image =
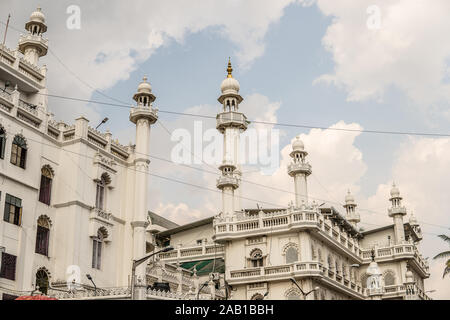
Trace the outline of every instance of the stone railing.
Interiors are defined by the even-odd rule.
[[[246,283],[269,281],[273,281],[288,280],[292,277],[319,277],[323,280],[324,278],[330,284],[336,286],[361,299],[364,299],[364,289],[358,284],[351,280],[347,277],[343,277],[333,272],[329,272],[327,268],[323,267],[321,263],[313,261],[314,262],[299,262],[291,264],[253,268],[234,270],[230,270],[228,280],[229,284]]]
[[[110,219],[111,221],[113,216],[112,213],[110,213],[98,208],[93,208],[92,211],[92,217],[96,217],[109,221]]]
[[[417,248],[414,244],[410,243],[406,243],[402,244],[395,245],[379,248],[375,248],[375,258],[379,261],[384,259],[388,260],[393,259],[397,257],[404,258],[409,258],[413,259],[420,267],[425,273],[429,273],[429,267],[428,263],[419,252]],[[372,259],[372,249],[363,249],[362,252],[362,257],[364,262],[369,264]]]
[[[164,253],[160,253],[158,257],[162,260],[171,261],[185,261],[183,260],[190,261],[188,260],[195,261],[195,259],[203,259],[214,258],[214,256],[217,258],[223,257],[224,253],[224,246],[219,244],[209,243],[195,246],[183,247],[178,247],[171,251]]]
[[[11,95],[11,94],[8,93],[1,90],[0,91],[0,97],[1,97],[7,101],[11,103],[13,102]]]
[[[247,237],[266,234],[275,231],[279,232],[290,231],[293,229],[317,229],[319,235],[324,237],[353,257],[359,262],[362,257],[358,240],[352,237],[346,232],[336,226],[332,227],[332,222],[317,212],[314,208],[304,209],[292,209],[280,210],[273,213],[263,213],[252,215],[243,214],[224,219],[217,217],[214,221],[214,237],[216,241],[230,240],[234,238]]]
[[[78,290],[70,292],[65,292],[49,289],[49,296],[61,300],[115,300],[113,299],[124,300],[131,299],[131,291],[130,287],[118,287],[114,288],[91,290]],[[147,300],[181,300],[186,298],[186,294],[182,294],[162,291],[148,289],[147,292]]]

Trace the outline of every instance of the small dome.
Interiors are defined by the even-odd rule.
[[[143,81],[139,84],[137,92],[139,93],[143,93],[150,94],[152,93],[152,88],[150,83],[146,81],[149,79],[145,76],[143,79]]]
[[[355,200],[353,196],[350,191],[349,189],[348,192],[346,196],[345,195],[345,200],[346,204],[354,204],[355,202]]]
[[[392,198],[399,197],[400,197],[400,192],[398,188],[395,184],[394,182],[391,190],[390,193],[390,194]]]
[[[367,269],[366,273],[371,276],[373,275],[377,276],[378,275],[382,275],[382,274],[379,268],[377,263],[374,261],[372,261]]]
[[[45,15],[42,13],[41,8],[37,8],[37,10],[31,14],[30,19],[30,21],[34,22],[38,22],[44,24],[45,22]]]
[[[298,135],[292,144],[292,147],[293,151],[304,151],[304,144],[300,138]]]
[[[416,218],[412,212],[411,215],[409,219],[409,222],[411,226],[415,226],[418,225],[418,222]]]
[[[231,93],[229,92],[233,93],[238,94],[240,89],[240,85],[238,81],[236,79],[232,78],[227,78],[222,82],[221,87],[222,94]]]

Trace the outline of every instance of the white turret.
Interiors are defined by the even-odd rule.
[[[157,111],[152,104],[156,99],[152,92],[151,86],[148,82],[145,76],[143,81],[139,86],[137,92],[133,98],[138,105],[130,110],[130,121],[136,125],[136,141],[134,167],[135,171],[134,206],[134,211],[131,225],[133,229],[133,259],[138,260],[145,256],[146,252],[146,229],[149,223],[147,217],[148,213],[147,202],[148,180],[148,173],[150,161],[149,156],[150,134],[151,127],[158,119]],[[143,279],[141,286],[136,287],[136,299],[145,299],[146,283],[146,268],[144,263],[136,269],[136,279]]]
[[[372,250],[372,261],[369,265],[366,272],[368,276],[367,281],[367,288],[369,297],[373,300],[381,300],[383,293],[382,278],[382,274],[376,261],[375,260],[375,252],[376,251]]]
[[[37,66],[40,57],[47,55],[48,49],[48,40],[41,36],[47,31],[47,27],[45,23],[45,17],[41,10],[41,8],[37,8],[37,10],[31,14],[30,19],[26,24],[24,28],[28,31],[28,35],[21,35],[18,46],[19,51],[23,54],[25,59],[32,65]]]
[[[403,216],[407,215],[406,209],[401,203],[402,197],[400,196],[400,192],[397,186],[396,186],[394,182],[392,188],[390,192],[391,198],[389,199],[391,202],[391,207],[388,211],[388,215],[393,218],[394,224],[395,244],[402,244],[405,240],[405,233],[404,229]]]
[[[307,177],[312,173],[312,169],[310,164],[306,162],[306,157],[308,154],[305,150],[303,143],[298,136],[292,144],[292,151],[290,155],[292,159],[291,163],[288,167],[288,174],[294,178],[296,207],[308,204]]]
[[[418,300],[418,295],[416,283],[414,276],[411,270],[410,269],[409,265],[407,265],[407,270],[405,274],[405,279],[404,283],[405,289],[405,299],[408,300]]]
[[[240,145],[240,134],[247,129],[248,123],[246,116],[239,112],[239,104],[244,100],[239,94],[240,87],[239,83],[232,75],[232,70],[231,62],[229,59],[227,71],[227,78],[222,82],[221,89],[221,95],[218,100],[223,105],[223,111],[217,115],[217,130],[224,135],[223,163],[219,168],[221,175],[217,181],[217,188],[222,190],[222,196],[223,214],[229,217],[236,211],[241,211],[241,201],[240,184],[241,174],[239,153]]]
[[[346,210],[346,218],[352,225],[352,226],[356,228],[358,223],[360,222],[360,216],[358,212],[356,210],[357,205],[353,196],[350,191],[349,189],[348,192],[345,198],[345,205],[343,206]]]

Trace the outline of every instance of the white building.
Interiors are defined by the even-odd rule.
[[[136,145],[125,146],[114,140],[110,132],[102,133],[92,128],[87,118],[79,117],[73,125],[54,121],[48,105],[46,82],[47,67],[39,65],[40,58],[47,54],[49,41],[43,36],[47,29],[44,15],[39,8],[31,16],[26,26],[27,34],[20,38],[17,51],[0,46],[0,180],[0,207],[4,209],[0,225],[0,246],[2,250],[0,281],[0,294],[5,298],[27,293],[39,288],[48,292],[50,286],[66,290],[68,280],[73,280],[87,290],[94,285],[85,276],[90,275],[98,288],[129,287],[132,260],[140,258],[153,249],[153,233],[173,227],[177,225],[147,211],[147,203],[150,133],[150,127],[158,120],[158,111],[153,105],[155,98],[150,84],[144,79],[133,98],[137,102],[130,112],[130,121],[136,128]],[[146,276],[146,268],[143,264],[137,270],[137,278],[142,281]]]
[[[242,176],[239,166],[239,134],[247,129],[247,119],[239,108],[242,98],[239,94],[240,87],[238,81],[232,77],[232,69],[229,63],[227,77],[222,83],[219,101],[223,106],[223,112],[217,115],[217,128],[224,136],[224,158],[217,186],[222,192],[222,209],[217,216],[157,234],[159,240],[177,247],[176,251],[163,254],[160,258],[169,263],[180,263],[183,268],[210,266],[214,260],[215,269],[208,268],[207,272],[223,272],[223,288],[228,287],[232,299],[350,299],[427,299],[424,288],[424,280],[430,276],[427,262],[418,251],[417,245],[423,237],[416,219],[412,215],[409,222],[405,222],[406,208],[402,206],[399,189],[394,185],[391,191],[389,214],[394,224],[361,233],[358,228],[360,218],[354,198],[349,192],[345,199],[345,214],[340,214],[334,207],[320,206],[308,200],[307,180],[313,169],[306,159],[308,154],[302,141],[298,137],[292,144],[291,163],[286,170],[293,179],[296,198],[288,207],[260,210],[240,208],[240,183]],[[186,247],[181,244],[196,242],[197,246]]]
[[[429,276],[427,263],[420,254],[416,245],[422,238],[419,226],[413,216],[408,223],[402,220],[406,214],[398,188],[394,186],[391,193],[392,207],[388,210],[394,224],[375,230],[359,233],[357,225],[360,220],[353,197],[349,193],[345,200],[346,215],[342,215],[333,207],[320,207],[308,200],[307,180],[312,171],[304,144],[298,139],[294,141],[288,173],[294,179],[295,203],[285,208],[258,210],[241,208],[240,187],[242,173],[239,164],[239,136],[249,125],[239,106],[243,99],[239,94],[240,85],[232,75],[231,62],[218,99],[224,109],[217,117],[217,128],[224,136],[224,158],[217,186],[223,193],[221,208],[217,216],[183,226],[179,226],[149,211],[147,206],[150,134],[151,127],[158,119],[158,111],[154,106],[155,96],[145,77],[133,98],[137,103],[130,109],[130,120],[136,127],[136,145],[123,146],[108,132],[102,133],[91,127],[87,119],[80,117],[72,125],[55,121],[49,110],[46,85],[46,66],[39,66],[40,58],[47,54],[48,42],[43,35],[47,29],[43,13],[38,8],[26,25],[27,34],[20,38],[17,51],[0,46],[0,201],[0,208],[5,208],[0,224],[0,248],[2,252],[0,275],[0,296],[6,299],[38,290],[62,298],[125,299],[130,297],[132,261],[142,258],[147,253],[170,244],[176,248],[138,267],[136,271],[136,299],[190,299],[203,298],[262,299],[296,299],[305,297],[300,290],[308,294],[306,299],[426,298],[423,280]],[[171,294],[146,289],[155,282],[169,283]],[[366,283],[381,283],[380,288],[366,288]],[[382,278],[379,282],[365,280],[370,275]],[[86,274],[94,280],[97,292]],[[372,261],[372,268],[365,272]],[[292,282],[293,277],[300,288]]]

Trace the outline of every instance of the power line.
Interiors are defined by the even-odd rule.
[[[185,185],[199,189],[210,191],[216,193],[221,193],[221,191],[217,189],[213,189],[184,181],[160,175],[148,172],[138,170],[117,163],[116,165],[125,169],[148,174],[150,176],[156,177],[160,179],[176,183]],[[84,154],[69,150],[59,148],[59,147],[36,140],[31,138],[27,138],[27,140],[50,147],[66,152],[87,158],[92,160],[95,158]],[[284,208],[284,205],[277,204],[270,202],[241,196],[236,194],[235,196],[244,200],[252,201],[268,205],[274,206],[274,208]],[[295,193],[291,191],[268,186],[251,181],[241,180],[245,182],[263,187],[282,192],[294,194],[295,196]],[[176,164],[173,161],[159,157],[153,156],[152,155],[137,153],[139,154],[153,158],[159,160]],[[183,165],[185,167],[212,174],[216,173],[199,168],[191,167],[193,166]],[[325,199],[310,197],[313,199],[341,205],[343,204],[336,202]],[[443,226],[429,223],[418,220],[421,223],[447,229],[450,229],[450,227]],[[385,216],[384,214],[368,209],[359,209],[366,211]],[[84,171],[82,172],[90,178]]]
[[[426,136],[435,137],[450,137],[450,133],[432,133],[424,132],[402,131],[389,131],[377,130],[359,129],[339,128],[301,124],[275,122],[251,120],[247,120],[252,123],[272,126],[289,127],[308,129],[317,129],[344,132],[370,133],[373,134],[396,135]],[[118,104],[99,101],[59,95],[40,93],[35,93],[37,94],[60,99],[80,102],[97,104],[106,106],[130,109],[132,108],[132,106],[123,104]],[[158,112],[168,114],[207,119],[216,120],[217,116],[173,111],[158,109]]]

